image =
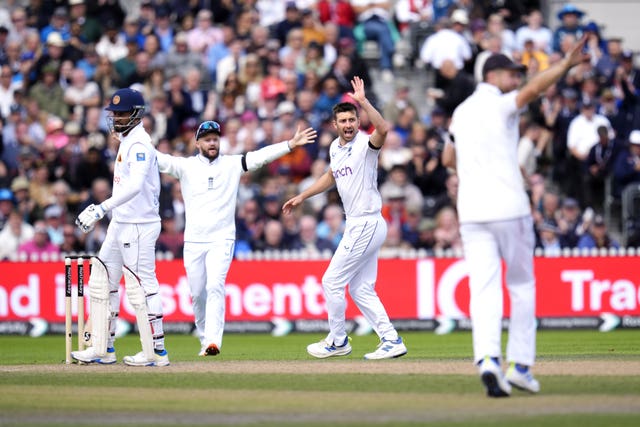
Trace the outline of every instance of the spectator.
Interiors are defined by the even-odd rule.
[[[570,123],[567,135],[567,145],[570,155],[568,162],[568,171],[574,171],[568,174],[569,182],[568,194],[577,198],[583,206],[585,202],[584,183],[584,163],[588,156],[590,149],[598,142],[599,138],[597,131],[598,127],[603,126],[608,130],[611,138],[614,138],[613,130],[609,121],[603,116],[596,114],[595,100],[589,99],[585,99],[582,104],[579,115],[574,118]]]
[[[0,188],[0,229],[4,228],[5,225],[8,220],[11,213],[14,207],[15,198],[12,191],[7,188]]]
[[[64,101],[67,105],[71,114],[71,119],[78,121],[83,121],[85,114],[85,108],[97,106],[101,105],[101,96],[99,86],[93,81],[88,81],[85,71],[80,68],[75,68],[72,72],[71,85],[64,90]]]
[[[404,193],[407,205],[419,206],[423,206],[423,197],[419,188],[410,181],[405,165],[398,164],[392,167],[385,182],[380,185],[380,191],[383,202],[387,201],[391,193],[395,192],[396,188],[400,188]]]
[[[156,243],[156,250],[165,253],[170,253],[173,258],[183,258],[184,240],[184,232],[178,229],[177,225],[175,212],[171,209],[167,209],[162,212],[161,219],[161,231],[158,239]]]
[[[526,25],[518,28],[515,34],[516,48],[518,50],[524,50],[525,42],[531,40],[535,49],[545,52],[548,54],[552,53],[553,33],[550,29],[543,25],[543,16],[540,10],[534,9],[529,12],[526,18]]]
[[[24,254],[29,258],[35,258],[39,260],[45,256],[49,256],[59,254],[60,250],[58,246],[50,242],[46,226],[44,221],[36,221],[34,225],[34,234],[32,239],[21,244],[18,248],[18,254],[20,255]]]
[[[588,230],[585,234],[581,236],[577,247],[580,249],[608,249],[613,248],[617,249],[620,247],[618,242],[609,235],[608,230],[603,217],[599,215],[596,215],[588,228]]]
[[[554,30],[553,37],[553,43],[552,47],[554,52],[560,52],[564,38],[570,35],[575,37],[575,40],[581,40],[583,33],[583,28],[580,22],[584,12],[572,4],[566,3],[560,10],[557,15],[557,18],[561,21],[561,25]]]
[[[538,167],[538,159],[542,153],[540,145],[541,141],[541,129],[539,125],[535,123],[527,123],[524,133],[521,137],[518,146],[518,158],[519,164],[525,178],[526,179],[537,171]]]
[[[403,167],[407,165],[412,160],[412,153],[411,149],[405,146],[399,133],[395,131],[392,131],[388,133],[386,141],[380,152],[379,161],[380,168],[385,175],[389,173],[395,165],[399,165]]]
[[[311,42],[315,42],[318,46],[322,46],[325,42],[326,38],[324,28],[314,13],[314,11],[310,9],[303,9],[301,12],[301,29],[303,37],[303,46],[308,47]]]
[[[433,20],[433,1],[429,0],[396,0],[394,7],[394,16],[398,23],[398,29],[401,33],[406,35],[409,32],[412,25],[422,22],[431,23]]]
[[[202,56],[195,52],[189,50],[187,42],[188,38],[186,32],[178,32],[174,39],[174,45],[167,55],[167,60],[165,74],[171,75],[180,73],[183,68],[196,68],[201,69],[203,65],[203,61]]]
[[[64,254],[73,254],[84,253],[85,251],[84,245],[80,239],[79,235],[79,231],[74,225],[70,224],[65,224],[62,226],[63,240],[60,246],[60,252]]]
[[[430,66],[438,71],[445,60],[450,60],[454,63],[455,68],[459,70],[464,68],[466,61],[470,60],[472,55],[471,48],[469,43],[462,34],[462,30],[468,21],[468,18],[462,13],[458,13],[453,16],[451,21],[447,18],[443,18],[436,24],[436,32],[427,38],[421,48],[419,56],[423,63]],[[437,73],[434,86],[441,89],[443,86],[443,78]],[[458,22],[452,22],[454,18]]]
[[[95,49],[99,56],[108,58],[111,63],[113,63],[127,56],[129,52],[125,38],[119,32],[119,26],[112,18],[105,22],[105,31],[96,45]]]
[[[223,40],[223,31],[219,28],[213,25],[213,15],[211,11],[206,9],[200,9],[196,15],[196,19],[195,28],[191,29],[187,34],[187,43],[190,51],[201,55],[204,57],[209,47]]]
[[[560,256],[563,246],[559,237],[559,232],[558,227],[554,224],[546,221],[536,226],[536,249],[542,249],[547,256]]]
[[[385,118],[392,123],[396,122],[401,110],[408,106],[413,106],[413,108],[417,110],[417,108],[410,96],[411,92],[411,88],[408,80],[404,78],[395,78],[394,85],[395,90],[394,95],[385,105],[383,109],[383,113]]]
[[[598,126],[597,133],[599,138],[598,143],[591,148],[586,160],[586,184],[585,205],[596,209],[605,204],[605,185],[607,185],[607,179],[611,174],[613,169],[613,165],[619,151],[616,142],[610,138],[609,131],[606,126]]]
[[[342,208],[336,204],[331,203],[326,205],[322,214],[322,221],[318,224],[317,231],[318,237],[329,240],[334,248],[336,248],[342,238],[345,226],[344,216]]]
[[[68,12],[66,8],[62,6],[58,6],[60,7],[56,7],[51,17],[49,25],[45,26],[40,32],[40,36],[43,43],[47,41],[48,36],[53,32],[59,33],[62,38],[65,42],[69,41],[70,37],[71,37]]]
[[[392,59],[395,52],[395,41],[399,36],[391,17],[391,4],[389,0],[351,0],[351,4],[356,15],[357,25],[354,29],[354,34],[357,40],[361,43],[365,40],[369,40],[376,41],[380,50],[379,65],[381,72],[381,78],[384,82],[389,83],[393,82]]]
[[[49,241],[59,247],[64,242],[63,230],[64,220],[63,218],[64,212],[62,207],[56,204],[48,205],[44,210],[44,220],[48,235],[49,235]]]
[[[458,69],[452,60],[444,60],[438,70],[441,80],[440,91],[428,91],[427,94],[435,99],[436,104],[444,111],[447,117],[451,117],[455,108],[474,92],[476,86],[475,81],[473,76],[469,74],[463,69]]]
[[[434,237],[435,239],[434,250],[444,250],[451,249],[457,251],[462,251],[462,242],[460,234],[456,211],[450,207],[443,207],[436,215],[435,220],[436,226],[434,230]]]
[[[388,184],[385,188],[381,187],[380,192],[383,197],[383,201],[381,213],[388,225],[395,225],[401,228],[405,223],[407,215],[406,208],[406,197],[404,189],[394,184]]]
[[[301,19],[300,12],[296,5],[295,1],[287,1],[285,8],[285,14],[284,19],[278,22],[273,28],[273,36],[280,42],[280,46],[284,46],[287,41],[287,37],[291,30],[301,27]]]
[[[584,229],[586,225],[581,221],[581,211],[578,203],[574,198],[565,197],[561,204],[561,208],[557,217],[557,224],[559,237],[565,248],[566,247],[572,248],[577,247],[579,239],[585,231]]]
[[[45,66],[42,70],[42,79],[35,84],[30,90],[29,95],[33,100],[37,102],[38,106],[41,110],[56,116],[64,120],[69,116],[68,106],[64,103],[64,92],[58,81],[58,68],[52,63]]]
[[[418,228],[418,239],[415,245],[416,249],[422,249],[426,250],[429,256],[433,256],[433,248],[435,247],[436,243],[435,235],[436,223],[433,218],[427,217],[421,218]]]
[[[512,30],[506,27],[503,16],[497,14],[491,14],[487,19],[487,29],[488,33],[500,37],[502,41],[502,53],[509,57],[513,57],[514,53],[519,51],[516,42],[515,36]]]
[[[319,0],[316,5],[320,22],[324,24],[331,22],[337,25],[339,29],[339,37],[353,38],[353,30],[356,20],[356,16],[349,0]]]
[[[614,187],[614,194],[618,196],[621,194],[625,187],[633,183],[640,183],[640,130],[634,130],[629,134],[628,141],[628,145],[626,149],[620,152],[616,158],[613,171],[615,180]]]
[[[318,224],[316,218],[312,215],[304,215],[300,217],[299,224],[299,234],[293,244],[292,249],[302,250],[312,255],[327,253],[333,253],[335,247],[328,239],[320,238],[317,234],[317,228]]]
[[[16,256],[19,246],[28,241],[33,240],[34,231],[33,227],[27,222],[23,218],[19,210],[12,210],[7,219],[3,228],[0,229],[0,260],[4,260],[11,259]],[[0,190],[0,195],[2,194],[2,190]]]

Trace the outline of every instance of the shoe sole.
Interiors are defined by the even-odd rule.
[[[407,353],[406,349],[404,352],[398,354],[390,355],[386,355],[382,357],[367,357],[367,355],[364,356],[364,359],[367,360],[377,360],[390,359],[399,358],[407,354]]]
[[[513,387],[517,388],[519,390],[533,394],[537,393],[540,391],[538,390],[534,390],[525,386],[523,386],[513,381],[509,380],[507,380],[509,384]]]
[[[214,344],[210,344],[205,350],[204,352],[204,356],[215,356],[219,354],[220,352],[219,348]]]
[[[350,354],[351,354],[352,350],[350,349],[349,348],[348,352],[336,352],[319,354],[315,354],[307,350],[308,354],[314,357],[321,359],[332,357],[342,356],[346,356]]]
[[[94,363],[106,365],[111,364],[115,364],[117,361],[117,359],[112,360],[96,359],[87,359],[83,360],[76,357],[72,356],[72,359],[76,361],[81,363],[88,364]]]
[[[483,372],[481,375],[481,380],[487,390],[487,395],[490,397],[509,397],[509,393],[505,392],[499,385],[498,377],[492,372]]]

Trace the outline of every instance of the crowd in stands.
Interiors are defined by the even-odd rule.
[[[584,12],[568,3],[558,11],[559,26],[546,26],[539,1],[506,2],[461,0],[230,0],[190,1],[164,0],[44,0],[36,2],[13,0],[0,10],[0,259],[43,253],[98,252],[110,218],[104,218],[91,233],[84,235],[73,225],[78,212],[91,203],[100,203],[110,195],[117,141],[109,134],[104,107],[114,90],[126,86],[140,90],[148,104],[143,122],[159,151],[187,156],[195,153],[194,132],[201,120],[217,120],[223,127],[221,151],[227,154],[242,153],[290,138],[298,125],[318,129],[318,142],[290,153],[256,173],[243,176],[238,198],[236,255],[269,250],[300,250],[312,253],[333,252],[345,225],[340,199],[334,191],[312,197],[298,213],[283,217],[281,204],[326,171],[329,144],[336,136],[331,125],[331,106],[348,98],[351,77],[361,76],[371,97],[393,127],[380,154],[379,184],[389,229],[385,250],[424,249],[428,253],[461,248],[456,212],[457,176],[441,164],[440,157],[452,111],[476,88],[485,59],[499,51],[528,66],[524,80],[559,60],[572,41],[586,35],[591,59],[574,68],[523,113],[518,151],[525,183],[530,192],[540,249],[640,246],[640,223],[610,220],[628,189],[640,183],[640,73],[634,64],[634,55],[611,27],[604,33],[597,21],[586,21]],[[160,210],[163,226],[157,249],[181,258],[185,211],[178,182],[163,174]],[[419,73],[432,73],[434,84],[415,97],[409,80]],[[373,67],[360,55],[366,42],[376,43],[379,55]],[[623,243],[613,238],[609,227],[628,232]],[[427,100],[431,107],[426,116],[416,100]],[[362,131],[372,128],[367,116],[361,114]],[[411,45],[407,54],[397,50],[400,40]],[[373,92],[373,88],[389,88],[390,97]],[[404,78],[393,77],[402,62]]]

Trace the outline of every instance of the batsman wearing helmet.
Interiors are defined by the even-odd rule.
[[[165,366],[170,364],[164,345],[161,297],[155,271],[155,244],[160,232],[159,202],[160,182],[156,154],[149,135],[141,124],[145,103],[141,93],[129,88],[123,88],[114,93],[106,110],[110,111],[109,126],[120,142],[115,162],[112,197],[97,205],[91,205],[81,212],[76,221],[79,228],[86,233],[93,229],[96,223],[110,211],[112,218],[104,241],[99,252],[99,259],[103,262],[93,264],[89,285],[91,302],[92,346],[82,351],[72,352],[72,357],[80,362],[109,364],[117,362],[114,347],[116,321],[119,311],[119,287],[121,276],[125,276],[125,290],[129,302],[135,310],[136,318],[142,344],[142,351],[135,355],[123,357],[124,364],[135,366]]]
[[[236,233],[235,226],[235,210],[240,178],[243,173],[257,169],[289,152],[296,147],[311,143],[316,139],[316,131],[312,128],[298,129],[292,139],[278,143],[241,155],[220,155],[221,126],[215,121],[202,122],[196,132],[196,144],[199,154],[186,158],[156,152],[160,171],[171,175],[179,179],[186,210],[186,220],[184,238],[184,264],[192,298],[196,327],[201,346],[199,356],[216,356],[221,350],[225,316],[225,280],[233,257]]]

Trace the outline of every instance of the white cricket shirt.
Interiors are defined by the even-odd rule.
[[[457,171],[459,177],[458,204],[459,223],[500,221],[522,217],[530,214],[530,208],[519,166],[517,152],[519,136],[519,111],[515,102],[517,91],[504,94],[495,86],[480,82],[473,94],[457,107],[453,114],[449,132],[454,136]]]
[[[195,156],[184,158],[156,152],[160,172],[170,174],[180,180],[182,193],[185,205],[185,226],[184,241],[204,243],[236,238],[235,217],[236,202],[241,174],[245,172],[242,160],[245,156],[246,170],[254,170],[290,151],[286,141],[242,155],[219,155],[215,160],[211,161],[199,154]]]
[[[336,182],[337,189],[342,200],[346,217],[359,217],[379,213],[382,205],[382,201],[377,184],[377,172],[379,149],[374,149],[369,146],[369,135],[362,131],[358,131],[353,140],[341,147],[338,137],[330,145],[330,167]]]
[[[140,122],[127,136],[122,136],[115,162],[114,169],[113,192],[111,197],[101,204],[105,210],[112,210],[112,220],[123,223],[148,223],[160,221],[159,210],[160,179],[155,151],[149,136]]]

